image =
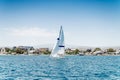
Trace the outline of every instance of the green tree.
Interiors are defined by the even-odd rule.
[[[106,52],[114,52],[117,51],[112,48],[110,48],[106,50],[108,51]]]
[[[20,48],[16,48],[14,51],[19,54],[22,54],[26,51]]]
[[[5,48],[6,52],[10,52],[12,50],[9,48]]]
[[[102,48],[95,48],[93,52],[98,51],[102,50],[100,49]]]
[[[75,54],[79,54],[80,51],[77,49],[76,49],[72,52]]]
[[[72,55],[74,53],[72,52],[66,52],[66,54]]]
[[[52,52],[48,50],[47,50],[43,52],[43,54],[48,55]]]

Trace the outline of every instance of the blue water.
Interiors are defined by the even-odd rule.
[[[66,58],[58,59],[53,59],[48,56],[0,56],[0,80],[120,80],[120,56],[67,56]]]

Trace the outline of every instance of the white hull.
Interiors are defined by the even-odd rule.
[[[49,55],[52,57],[57,58],[62,58],[66,55],[62,54],[57,54],[57,53],[53,55]]]

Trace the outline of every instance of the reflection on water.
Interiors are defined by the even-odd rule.
[[[60,59],[55,59],[51,58],[48,56],[0,56],[0,80],[36,80],[119,80],[120,78],[120,60],[119,56],[68,56],[64,58]]]

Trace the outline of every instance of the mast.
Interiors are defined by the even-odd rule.
[[[59,33],[59,38],[58,36],[57,40],[60,40],[61,33],[63,30],[62,29],[62,25],[61,25]]]
[[[64,47],[64,35],[63,30],[61,25],[60,29],[59,38],[59,47]]]

